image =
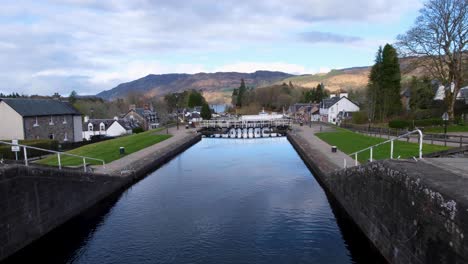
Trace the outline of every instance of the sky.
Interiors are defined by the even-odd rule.
[[[95,94],[112,88],[120,83],[134,80],[150,74],[211,72],[226,71],[251,72],[258,70],[271,70],[297,74],[310,74],[348,67],[371,65],[379,45],[395,42],[397,35],[405,32],[412,26],[422,4],[421,0],[249,0],[37,0],[2,0],[0,11],[0,92],[10,93],[51,95],[56,92],[66,96],[73,90],[83,95]]]

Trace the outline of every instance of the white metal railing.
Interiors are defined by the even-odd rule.
[[[66,156],[70,156],[80,158],[83,160],[83,164],[84,172],[87,172],[86,164],[86,160],[93,160],[101,162],[103,162],[102,163],[105,169],[105,161],[101,159],[94,158],[78,155],[68,153],[45,149],[36,147],[19,144],[9,143],[11,142],[0,141],[0,144],[6,144],[6,145],[22,147],[23,149],[24,157],[24,161],[26,166],[29,166],[29,163],[27,153],[27,149],[32,149],[50,153],[57,154],[58,165],[59,169],[62,169],[61,158],[62,155]]]
[[[423,138],[423,134],[421,130],[417,129],[415,130],[407,133],[380,143],[366,148],[353,153],[349,154],[350,157],[354,156],[355,164],[356,167],[358,164],[358,154],[365,151],[369,150],[370,154],[370,158],[369,161],[372,162],[373,160],[373,150],[374,148],[379,146],[390,142],[390,159],[393,159],[394,147],[394,141],[399,140],[399,139],[408,137],[413,134],[418,134],[419,136],[419,149],[418,153],[419,159],[422,159]],[[347,166],[346,159],[344,159],[344,168],[348,167]]]

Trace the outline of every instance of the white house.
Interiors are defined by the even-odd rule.
[[[92,136],[101,135],[111,137],[116,137],[125,135],[132,134],[132,130],[134,127],[126,121],[117,119],[118,118],[110,119],[89,119],[86,115],[83,125],[83,130],[82,135],[85,140],[90,140]]]
[[[328,99],[324,99],[320,104],[320,115],[322,119],[321,121],[327,122],[335,124],[337,123],[337,118],[339,113],[342,112],[347,113],[360,111],[359,106],[347,98],[348,94],[346,93],[341,93],[339,96],[333,95]]]
[[[460,88],[460,89],[457,95],[456,99],[465,102],[465,104],[468,104],[468,86]],[[436,91],[434,98],[434,100],[444,100],[445,98],[445,91],[446,87],[442,85],[439,85]],[[452,83],[450,87],[450,88],[453,93],[454,89],[454,84]]]

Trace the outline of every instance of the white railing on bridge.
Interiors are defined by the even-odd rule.
[[[349,154],[349,156],[354,157],[356,167],[358,164],[358,154],[363,152],[369,150],[370,153],[369,160],[371,163],[373,160],[373,149],[379,146],[383,145],[387,143],[390,143],[390,159],[393,159],[394,155],[393,156],[394,150],[394,141],[404,138],[406,138],[413,134],[418,134],[419,138],[418,143],[419,143],[418,156],[419,159],[422,159],[423,138],[423,134],[421,130],[417,129],[417,130],[412,131],[394,138],[388,140],[374,145],[358,151],[353,153]],[[344,160],[344,168],[348,167],[347,166],[345,158]]]
[[[59,169],[62,169],[61,156],[70,156],[82,159],[83,163],[84,172],[88,171],[87,170],[86,165],[86,160],[93,160],[97,161],[102,162],[102,164],[105,168],[105,161],[101,159],[94,158],[78,155],[62,152],[46,149],[30,146],[19,144],[9,143],[11,142],[0,141],[0,144],[4,144],[12,146],[15,146],[23,148],[23,150],[25,166],[29,166],[29,162],[27,154],[27,149],[32,149],[41,151],[54,154],[57,154],[58,165]]]
[[[262,127],[270,127],[287,126],[291,126],[291,119],[283,119],[261,120],[263,119],[257,120],[249,120],[227,119],[218,119],[216,120],[204,120],[200,122],[200,127],[203,128],[232,128],[230,127],[239,128]]]

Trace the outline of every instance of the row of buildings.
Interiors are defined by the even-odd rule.
[[[339,95],[331,94],[330,98],[324,99],[319,103],[299,103],[289,106],[289,113],[292,118],[296,120],[306,122],[313,121],[330,122],[328,123],[338,124],[343,120],[351,118],[353,113],[360,111],[360,107],[354,102],[349,99],[347,93],[340,93]]]
[[[144,130],[154,129],[159,126],[157,114],[151,106],[146,105],[142,108],[138,108],[134,105],[130,106],[129,110],[125,115],[111,119],[91,119],[86,116],[83,118],[80,112],[67,102],[57,100],[49,99],[11,98],[0,98],[0,119],[3,123],[0,127],[0,140],[8,140],[17,139],[21,140],[42,139],[53,139],[62,142],[78,142],[84,140],[90,140],[92,136],[109,136],[111,137],[120,136],[132,133],[133,129],[140,127]]]

